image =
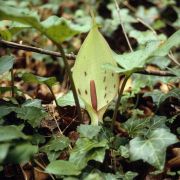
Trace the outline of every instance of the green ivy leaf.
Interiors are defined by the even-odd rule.
[[[163,42],[158,49],[154,52],[154,56],[163,56],[167,55],[171,48],[175,46],[178,46],[180,43],[180,37],[179,39],[180,35],[180,30],[177,31],[172,35],[168,38],[168,40]]]
[[[161,106],[159,105],[162,104],[167,98],[172,97],[179,99],[180,95],[180,93],[179,88],[175,88],[173,89],[166,94],[165,94],[162,92],[158,90],[155,90],[151,92],[147,92],[142,96],[145,97],[151,97],[153,101],[157,106],[157,107]]]
[[[69,161],[76,164],[80,169],[82,169],[86,166],[88,161],[91,160],[95,160],[101,162],[103,162],[106,148],[107,148],[107,141],[105,140],[100,141],[100,142],[93,140],[92,140],[85,138],[79,138],[76,143],[76,145],[71,152],[70,156]]]
[[[126,53],[122,55],[113,54],[115,55],[114,57],[117,63],[122,67],[127,70],[131,70],[135,68],[143,68],[148,59],[159,46],[159,42],[157,41],[151,41],[153,42],[149,42],[144,49],[141,49],[130,53]]]
[[[92,139],[96,136],[97,136],[101,129],[101,127],[99,126],[92,125],[88,125],[80,124],[82,125],[78,126],[77,130],[80,134],[81,137],[86,137],[84,138]]]
[[[12,112],[16,109],[16,106],[15,106],[11,104],[7,105],[1,105],[0,108],[0,118],[5,116]]]
[[[32,127],[36,127],[40,125],[41,120],[47,116],[47,113],[40,108],[35,107],[31,106],[33,107],[23,106],[25,107],[17,108],[15,110],[16,114],[17,112],[17,117],[21,119],[26,120]]]
[[[29,143],[20,143],[22,144],[17,144],[12,148],[10,150],[6,159],[7,162],[16,163],[24,163],[28,162],[33,155],[38,152],[38,146],[32,145]]]
[[[58,105],[62,107],[67,106],[75,106],[75,103],[72,91],[69,91],[68,93],[62,96],[57,99]],[[84,102],[79,98],[80,106],[81,108],[85,108]]]
[[[162,128],[158,128],[158,129],[151,131],[147,139],[146,139],[142,137],[137,137],[131,140],[130,143],[130,157],[131,161],[134,161],[142,159],[158,169],[161,170],[164,168],[165,158],[166,152],[166,148],[170,145],[177,142],[177,139],[175,135],[170,133],[168,130]]]
[[[57,81],[55,77],[43,77],[37,76],[33,74],[29,73],[24,73],[22,77],[23,80],[28,83],[32,83],[43,84],[48,85],[46,86],[51,87],[57,83]]]
[[[153,32],[149,30],[145,31],[141,32],[143,31],[133,30],[131,32],[130,30],[129,36],[132,37],[136,39],[138,43],[143,45],[151,41],[164,41],[166,40],[166,36],[163,34],[158,35],[153,33]]]
[[[14,61],[14,59],[15,61],[14,56],[11,56],[8,55],[0,57],[0,75],[6,72],[7,71],[9,71],[13,66]]]
[[[22,133],[18,126],[12,125],[8,125],[10,126],[0,126],[0,142],[3,142],[12,140],[21,138],[23,139],[27,139],[27,136]]]
[[[62,135],[62,136],[59,137],[53,136],[48,143],[45,144],[47,145],[42,146],[40,149],[41,152],[45,152],[47,155],[50,162],[56,160],[59,156],[61,151],[68,147],[70,143],[70,142],[69,138]]]
[[[134,137],[139,135],[143,135],[147,130],[145,129],[147,126],[149,121],[148,119],[144,119],[136,118],[133,117],[129,119],[124,123],[122,123],[122,128],[126,130],[131,137]]]
[[[73,164],[72,162],[61,160],[55,160],[57,161],[53,161],[47,166],[45,171],[48,173],[62,176],[63,175],[78,175],[82,172],[81,171],[77,165],[78,164]]]
[[[63,136],[57,137],[52,137],[48,143],[46,143],[46,145],[42,147],[41,146],[41,150],[42,152],[55,151],[59,151],[63,150],[68,147],[68,146],[70,143],[70,141],[68,137],[61,135]]]

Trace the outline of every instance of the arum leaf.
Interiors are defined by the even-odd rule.
[[[98,121],[102,120],[103,113],[104,113],[108,105],[113,99],[116,95],[118,90],[118,86],[119,80],[118,75],[113,73],[106,70],[103,70],[102,65],[108,63],[117,66],[113,58],[111,50],[109,46],[99,31],[96,24],[94,24],[85,40],[77,56],[73,70],[73,76],[77,91],[79,95],[85,103],[87,110],[91,117],[92,124],[97,125]]]
[[[14,61],[14,57],[12,56],[7,55],[5,56],[0,57],[0,75],[6,72],[7,71],[9,71],[13,66]]]
[[[29,73],[24,73],[22,77],[22,79],[26,82],[31,83],[44,84],[48,86],[48,87],[52,87],[53,85],[57,83],[57,81],[55,77],[43,77],[37,76],[33,74]]]
[[[57,175],[79,175],[81,172],[77,165],[72,163],[72,162],[61,160],[55,160],[57,161],[53,161],[47,166],[45,171],[48,173],[54,174]]]
[[[142,137],[137,137],[131,140],[130,143],[130,159],[133,161],[139,160],[141,159],[147,162],[153,166],[160,170],[162,170],[164,167],[166,152],[166,148],[170,145],[177,142],[177,139],[175,135],[170,133],[167,129],[159,128],[157,129],[150,132],[152,133],[149,133],[148,139],[146,139]]]

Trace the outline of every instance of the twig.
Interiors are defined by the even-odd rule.
[[[48,50],[47,50],[40,48],[35,47],[27,45],[24,45],[8,41],[0,39],[0,46],[3,46],[7,48],[11,48],[24,50],[38,53],[43,54],[50,55],[56,57],[62,57],[61,53]],[[72,54],[67,54],[65,55],[67,59],[71,60],[75,60],[76,56]]]
[[[35,47],[24,45],[16,43],[3,40],[0,39],[0,46],[2,45],[7,48],[11,48],[24,50],[28,51],[37,52],[37,53],[50,55],[56,57],[62,57],[60,52],[51,51]],[[167,71],[149,71],[143,70],[145,71],[140,71],[136,73],[141,74],[148,75],[165,76],[173,76],[175,75]],[[76,59],[76,55],[72,54],[67,54],[65,55],[67,59],[75,60]]]
[[[151,71],[147,70],[149,71],[145,70],[140,70],[142,71],[136,72],[134,73],[148,75],[161,76],[174,76],[176,75],[172,73],[167,71],[157,71],[149,70]]]
[[[34,159],[34,162],[40,167],[44,170],[45,170],[45,168],[38,160]],[[55,180],[55,179],[52,174],[49,174],[49,176],[53,179],[51,180]],[[38,171],[46,174],[48,174],[46,172],[40,170]],[[37,169],[37,168],[34,167],[34,169],[38,170]]]
[[[156,35],[157,35],[156,31],[148,24],[140,18],[138,17],[135,19],[138,21],[149,29]]]
[[[124,34],[129,47],[130,51],[133,52],[133,50],[128,38],[127,34],[125,30],[124,24],[121,17],[120,10],[119,6],[116,0],[114,0],[117,10],[120,21],[121,26]]]

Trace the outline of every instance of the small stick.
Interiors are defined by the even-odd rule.
[[[1,44],[7,48],[11,48],[23,50],[35,52],[42,54],[45,54],[50,55],[56,57],[61,57],[61,54],[59,52],[51,51],[35,47],[24,45],[16,43],[3,40],[0,39],[0,47],[1,45]],[[164,76],[175,76],[175,75],[167,71],[148,71],[145,70],[137,72],[139,74],[149,75]],[[67,59],[75,60],[76,56],[77,55],[71,54],[67,54],[65,55]]]

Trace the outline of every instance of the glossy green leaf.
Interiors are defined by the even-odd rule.
[[[16,163],[24,163],[28,162],[33,155],[35,155],[38,151],[38,147],[34,145],[32,145],[29,143],[23,143],[21,144],[17,144],[10,150],[6,159],[7,162]]]
[[[70,143],[70,142],[69,138],[62,135],[63,136],[58,137],[54,136],[43,146],[40,149],[41,152],[45,152],[47,155],[50,162],[56,160],[59,156],[61,151],[68,147]]]
[[[78,126],[77,130],[80,134],[81,137],[85,137],[89,139],[93,139],[93,137],[97,136],[101,129],[101,127],[99,126],[92,125],[88,125],[80,124],[82,125]]]
[[[10,141],[11,140],[23,138],[21,139],[27,139],[26,135],[24,135],[18,127],[14,125],[11,125],[7,126],[1,126],[0,129],[0,142]]]
[[[74,165],[72,162],[61,160],[55,160],[57,161],[53,161],[46,167],[45,171],[48,173],[58,175],[79,175],[81,172],[79,168],[76,163]]]
[[[14,56],[11,56],[8,55],[0,57],[0,75],[6,72],[7,71],[9,71],[13,66],[14,61],[14,59],[15,61]]]
[[[93,125],[97,125],[99,121],[102,121],[102,117],[109,103],[113,100],[117,93],[118,89],[119,80],[118,75],[111,72],[107,71],[102,68],[102,65],[108,63],[117,66],[113,58],[111,50],[104,38],[98,30],[97,26],[94,21],[93,26],[91,30],[82,45],[76,59],[75,64],[73,68],[73,77],[76,87],[77,91],[79,95],[85,103],[87,111],[91,117],[91,121]]]
[[[41,100],[39,99],[29,99],[25,101],[22,105],[22,106],[27,107],[32,107],[41,108],[42,107],[41,104]]]
[[[162,102],[163,103],[167,98],[172,97],[179,99],[180,95],[180,90],[177,88],[175,88],[173,89],[167,93],[165,94],[162,92],[158,90],[154,90],[153,92],[148,92],[144,94],[144,97],[146,97],[150,96],[155,104],[156,104],[158,108]]]
[[[10,104],[8,105],[4,105],[0,106],[0,118],[7,115],[12,112],[16,109],[16,106]]]
[[[133,118],[128,119],[125,123],[122,123],[122,128],[126,130],[131,137],[134,137],[138,135],[142,135],[146,133],[147,129],[145,128],[147,127],[149,123],[149,119],[140,119],[132,117]]]
[[[179,38],[178,38],[180,35],[180,30],[176,32],[167,40],[162,43],[159,42],[161,41],[152,41],[148,42],[145,48],[130,53],[126,53],[122,55],[119,55],[115,53],[113,53],[114,58],[119,65],[120,67],[113,66],[112,64],[108,63],[104,63],[103,68],[114,72],[116,73],[131,74],[136,71],[143,68],[147,64],[145,63],[149,63],[155,59],[150,57],[160,56],[164,56],[167,55],[169,51],[173,46],[177,46],[180,42]]]
[[[75,103],[72,91],[69,91],[68,93],[58,98],[57,99],[58,105],[62,107],[67,106],[75,106]],[[79,98],[80,106],[81,108],[85,108],[84,102]]]
[[[166,69],[169,64],[170,66],[171,60],[170,59],[166,57],[160,57],[162,56],[158,57],[153,57],[151,61],[150,59],[150,64],[156,65],[157,66],[161,69]]]
[[[3,143],[1,144],[0,145],[0,165],[6,157],[7,156],[10,145],[11,144]]]
[[[137,137],[131,140],[130,143],[130,157],[131,161],[134,161],[142,159],[150,164],[160,170],[162,170],[164,167],[166,152],[166,148],[170,145],[177,142],[177,139],[175,135],[170,133],[167,129],[159,128],[150,133],[147,139],[146,139],[142,137]]]
[[[163,128],[167,129],[167,125],[166,127],[165,123],[167,120],[167,118],[163,116],[155,116],[148,118],[144,118],[132,117],[126,121],[127,122],[122,123],[122,127],[126,130],[131,137],[142,136],[144,135],[145,136],[152,131],[158,128]]]
[[[137,68],[143,68],[147,62],[148,58],[152,56],[156,49],[159,47],[160,43],[159,41],[151,41],[153,42],[149,42],[145,48],[129,53],[126,53],[122,55],[119,55],[114,53],[114,57],[116,61],[120,66],[121,67],[125,69],[126,71],[131,70],[131,71]]]
[[[24,73],[22,77],[23,80],[28,83],[31,83],[44,84],[50,87],[51,87],[57,83],[57,81],[55,77],[43,77],[37,76],[33,74],[29,73]]]
[[[103,162],[105,154],[105,151],[107,147],[107,141],[105,140],[100,141],[100,142],[93,140],[92,140],[85,138],[79,138],[76,143],[76,145],[71,152],[70,155],[69,161],[75,164],[80,168],[82,169],[83,168],[86,166],[89,160],[95,160],[101,162]]]

